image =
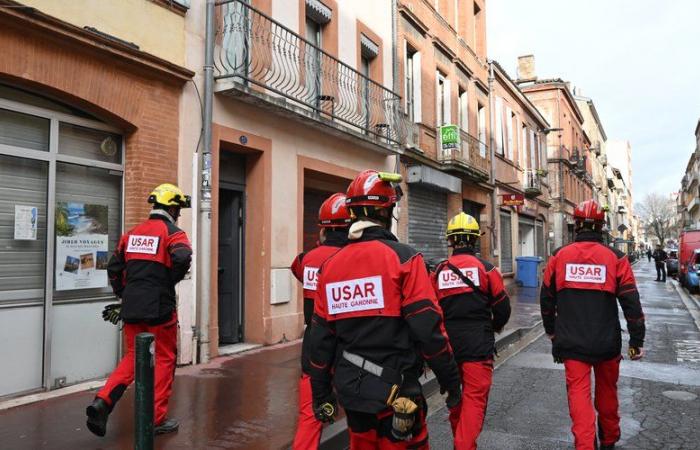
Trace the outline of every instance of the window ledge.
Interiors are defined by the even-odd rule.
[[[184,17],[189,9],[189,7],[182,4],[176,1],[172,0],[149,0],[152,2],[162,7],[170,10]]]

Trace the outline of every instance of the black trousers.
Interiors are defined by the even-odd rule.
[[[666,280],[666,268],[664,263],[659,263],[657,262],[656,264],[657,280],[661,280],[665,282]]]

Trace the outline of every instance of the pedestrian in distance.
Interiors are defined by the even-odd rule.
[[[108,305],[103,312],[104,320],[117,324],[120,320],[124,322],[123,330],[126,340],[126,354],[86,411],[88,429],[98,436],[104,436],[109,415],[127,388],[134,381],[134,343],[136,335],[143,332],[153,333],[155,337],[154,422],[154,433],[161,434],[177,431],[179,424],[175,419],[167,418],[168,405],[175,373],[178,321],[176,307],[175,285],[182,280],[190,268],[192,252],[190,243],[185,233],[175,225],[182,209],[190,207],[190,197],[185,195],[177,186],[165,183],[155,188],[148,197],[148,202],[153,205],[149,218],[123,235],[108,264],[107,271],[113,291],[121,300],[121,304]]]
[[[319,210],[319,245],[313,249],[297,256],[292,264],[292,271],[294,275],[303,285],[303,306],[305,329],[302,344],[302,354],[301,359],[302,373],[299,383],[299,409],[296,434],[292,446],[293,450],[314,450],[318,448],[321,436],[323,423],[315,417],[312,400],[309,357],[311,341],[310,337],[311,321],[317,297],[317,271],[324,261],[347,243],[347,237],[351,219],[345,204],[346,198],[345,193],[336,193],[324,201]]]
[[[640,360],[644,354],[645,321],[633,272],[627,257],[623,252],[604,245],[601,231],[605,220],[605,213],[594,199],[580,203],[575,209],[574,216],[577,235],[575,241],[557,250],[550,259],[544,272],[540,298],[541,312],[546,333],[552,341],[552,351],[555,362],[564,364],[569,408],[576,450],[613,449],[620,436],[617,389],[622,342],[616,298],[622,308],[630,337],[628,355],[633,360]],[[595,377],[595,401],[591,401],[591,369]]]
[[[492,380],[495,349],[495,333],[502,331],[510,316],[511,311],[509,298],[504,288],[502,275],[491,263],[476,256],[476,245],[481,234],[478,222],[470,215],[460,212],[448,222],[446,236],[449,245],[453,250],[449,259],[438,264],[432,278],[438,301],[442,310],[447,333],[462,375],[462,404],[452,409],[449,416],[454,438],[454,449],[459,450],[472,450],[477,448],[477,440],[482,429]]]
[[[311,326],[311,380],[315,413],[320,420],[331,420],[336,411],[336,401],[331,384],[335,387],[338,403],[345,409],[351,450],[400,449],[427,449],[429,445],[425,419],[427,407],[419,380],[425,361],[434,372],[442,391],[448,393],[446,402],[449,408],[457,407],[461,397],[460,374],[443,325],[442,315],[422,256],[409,246],[400,243],[390,231],[394,206],[400,199],[400,175],[367,170],[358,175],[347,190],[347,204],[353,218],[348,244],[326,260],[318,272],[318,296]]]
[[[646,254],[647,254],[648,262],[650,262],[652,258],[652,252],[650,248],[648,248]]]
[[[668,257],[667,253],[663,249],[661,245],[657,245],[655,250],[652,255],[655,262],[655,266],[657,274],[657,277],[655,281],[662,282],[666,282],[666,261]]]

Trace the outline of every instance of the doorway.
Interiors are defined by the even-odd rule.
[[[220,175],[218,209],[218,313],[219,345],[235,344],[244,341],[244,235],[245,213],[245,173],[246,161],[245,157],[224,151],[220,158],[219,171]]]

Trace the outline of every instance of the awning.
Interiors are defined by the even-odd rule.
[[[369,59],[373,59],[377,57],[379,53],[379,46],[366,36],[363,34],[360,35],[361,52],[362,56]]]
[[[315,22],[322,25],[327,23],[331,21],[332,15],[332,11],[326,6],[318,0],[306,0],[306,16],[310,18]]]

